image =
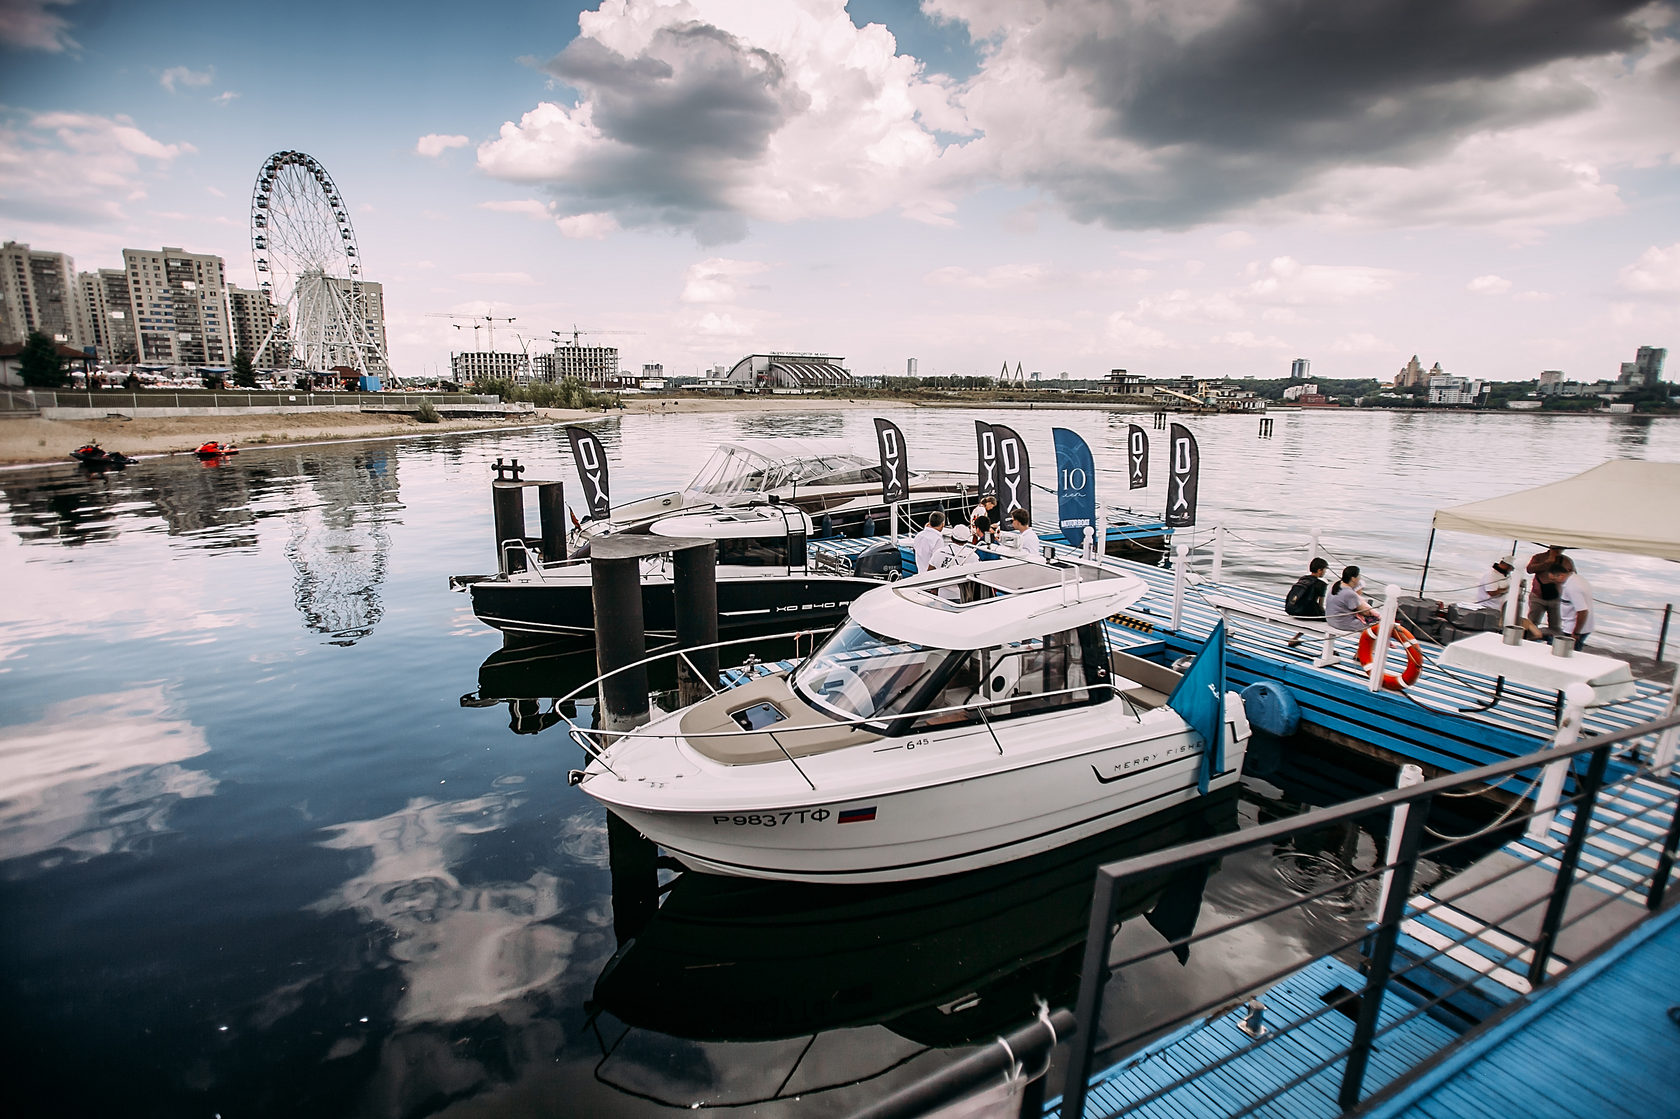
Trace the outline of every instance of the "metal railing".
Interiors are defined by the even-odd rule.
[[[1282,1084],[1259,1089],[1227,1115],[1251,1115],[1343,1062],[1337,1098],[1344,1111],[1361,1104],[1369,1056],[1380,1039],[1486,980],[1494,967],[1525,964],[1531,989],[1556,977],[1558,935],[1607,906],[1644,889],[1649,912],[1661,907],[1680,842],[1680,789],[1673,789],[1674,801],[1628,813],[1598,812],[1603,796],[1671,767],[1680,714],[1671,714],[1625,731],[1551,749],[1318,810],[1226,836],[1105,865],[1097,873],[1060,1115],[1083,1116],[1094,1060],[1124,1050],[1239,1002],[1300,970],[1300,961],[1219,994],[1167,1021],[1097,1039],[1102,993],[1108,979],[1126,968],[1295,910],[1366,881],[1382,885],[1371,926],[1322,955],[1364,947],[1366,977],[1361,989],[1326,998],[1323,1007],[1264,1032],[1259,1038],[1155,1089],[1129,1105],[1132,1110],[1159,1099],[1333,1012],[1356,1016],[1351,1042]],[[1126,886],[1157,875],[1215,863],[1226,856],[1291,840],[1326,827],[1389,816],[1389,848],[1385,860],[1360,873],[1159,946],[1111,961],[1118,899]],[[1490,786],[1534,766],[1570,767],[1584,757],[1587,764],[1573,796],[1542,800],[1528,812],[1504,817],[1501,831],[1552,818],[1560,806],[1574,805],[1574,818],[1561,849],[1515,860],[1515,865],[1452,896],[1415,899],[1410,895],[1416,866],[1482,836],[1481,831],[1426,846],[1431,808],[1438,797],[1459,795],[1467,786]],[[1526,896],[1515,909],[1478,925],[1446,945],[1394,966],[1401,923],[1552,858],[1560,865],[1543,897]],[[1381,1025],[1378,1018],[1392,983],[1425,968],[1490,929],[1543,906],[1538,934],[1464,979],[1407,999],[1409,1010]],[[1669,818],[1663,839],[1629,844],[1626,831],[1617,836],[1620,854],[1610,860],[1596,859],[1595,873],[1617,868],[1636,883],[1564,917],[1587,841],[1659,810]],[[1654,736],[1657,765],[1638,765],[1613,780],[1605,780],[1613,750]]]

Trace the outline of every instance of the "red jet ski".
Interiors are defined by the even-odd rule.
[[[215,441],[208,441],[198,447],[194,453],[201,459],[214,459],[238,453],[238,449],[231,444],[226,444]]]

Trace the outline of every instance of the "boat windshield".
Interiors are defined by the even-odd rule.
[[[725,446],[717,449],[697,473],[688,487],[689,491],[718,499],[776,491],[798,484],[837,484],[835,478],[845,479],[847,475],[863,476],[871,465],[861,456],[842,453],[772,460],[752,450],[735,446]]]
[[[963,656],[963,652],[931,648],[893,640],[874,633],[850,621],[840,629],[797,671],[794,683],[801,695],[813,704],[847,719],[888,719],[907,712],[927,681],[952,659]]]

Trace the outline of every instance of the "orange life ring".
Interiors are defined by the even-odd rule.
[[[1390,636],[1405,650],[1407,664],[1399,676],[1387,671],[1383,673],[1383,687],[1390,690],[1400,691],[1416,682],[1421,675],[1424,659],[1421,649],[1413,635],[1401,625],[1395,625]],[[1358,660],[1362,667],[1369,669],[1375,653],[1375,647],[1379,624],[1372,624],[1361,632],[1356,654]]]

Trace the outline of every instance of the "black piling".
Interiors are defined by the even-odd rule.
[[[713,646],[718,640],[718,621],[716,575],[716,543],[709,541],[674,552],[673,573],[677,647],[688,651],[678,664],[678,701],[684,705],[697,702],[715,691],[718,674],[718,651],[715,647],[700,649],[696,646]]]
[[[1164,411],[1158,411],[1153,414],[1153,426],[1155,430],[1164,430],[1167,425],[1167,413]]]
[[[592,545],[590,561],[597,669],[602,676],[600,697],[601,728],[608,731],[628,731],[646,722],[649,716],[648,675],[645,664],[627,668],[646,658],[646,647],[640,576],[640,555],[616,556],[604,544],[619,538],[610,536]]]
[[[1269,417],[1261,417],[1259,423],[1258,438],[1271,438],[1273,434],[1273,418]]]
[[[526,566],[523,548],[510,549],[505,546],[511,541],[523,542],[525,538],[525,526],[523,484],[518,479],[525,469],[515,458],[506,464],[499,456],[493,466],[497,476],[493,482],[493,509],[498,568],[503,574],[524,570]]]
[[[566,552],[567,530],[563,484],[558,481],[536,483],[541,537],[540,549],[543,559],[548,562],[556,562],[565,558]]]

